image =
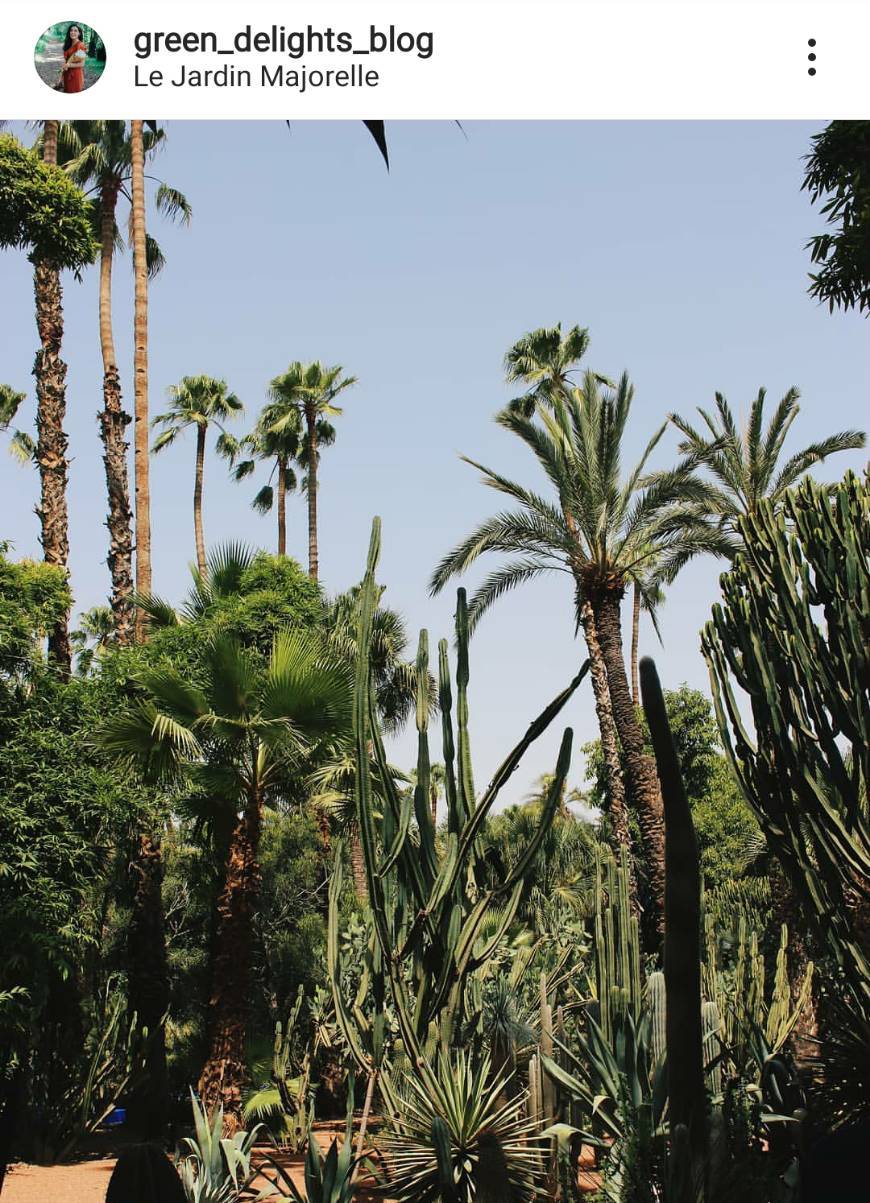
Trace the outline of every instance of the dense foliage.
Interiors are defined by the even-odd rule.
[[[34,152],[23,147],[12,135],[0,133],[0,247],[24,248],[35,257],[60,267],[77,269],[93,262],[97,252],[97,245],[93,236],[89,202],[64,172],[43,162]]]

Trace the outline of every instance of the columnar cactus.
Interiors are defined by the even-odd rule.
[[[702,647],[708,662],[720,730],[739,782],[820,943],[828,948],[860,1006],[870,1007],[870,959],[864,911],[870,890],[870,822],[866,802],[870,765],[870,637],[870,495],[866,481],[850,473],[833,491],[809,479],[788,495],[781,513],[763,501],[755,514],[742,520],[744,549],[730,572],[722,577],[723,598],[703,632]],[[745,725],[735,687],[749,697],[754,734]]]
[[[595,913],[594,924],[596,988],[600,1009],[600,1025],[607,1041],[612,1040],[615,1018],[628,1010],[636,1020],[639,1016],[641,1001],[640,943],[638,919],[632,908],[631,896],[632,884],[626,852],[622,849],[617,863],[608,850],[598,845],[595,854]]]
[[[372,919],[366,982],[383,999],[388,996],[398,1024],[402,1049],[417,1073],[426,1081],[437,1045],[445,1050],[465,1044],[479,999],[472,982],[499,947],[516,913],[530,868],[560,804],[571,755],[572,730],[564,731],[555,773],[536,831],[503,881],[489,889],[482,857],[481,835],[487,815],[530,744],[546,730],[577,689],[588,670],[588,662],[536,720],[506,758],[478,800],[473,780],[468,722],[468,623],[465,593],[459,590],[456,617],[457,658],[455,727],[446,641],[439,645],[439,684],[447,823],[443,848],[436,839],[429,801],[430,778],[428,672],[428,635],[421,632],[417,660],[417,717],[418,747],[416,787],[412,795],[401,795],[388,765],[376,713],[370,666],[372,619],[380,592],[374,578],[380,550],[380,523],[376,518],[359,602],[353,726],[356,758],[355,799]],[[378,1052],[374,1049],[375,1024],[342,997],[338,929],[338,910],[341,881],[341,851],[339,847],[330,892],[329,960],[337,1017],[355,1059],[368,1071],[379,1065],[383,1050],[382,1033]],[[373,804],[372,755],[377,768],[383,816],[377,818]],[[497,915],[495,928],[485,941],[480,937],[485,918]]]
[[[695,1179],[701,1181],[707,1148],[706,1102],[701,1011],[701,895],[699,857],[693,822],[655,664],[647,657],[640,661],[641,696],[654,750],[663,801],[665,825],[665,940],[664,959],[668,1103],[672,1130],[686,1129]]]

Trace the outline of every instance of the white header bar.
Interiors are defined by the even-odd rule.
[[[504,119],[601,118],[870,118],[870,4],[865,0],[540,0],[307,0],[248,0],[244,2],[75,0],[75,4],[32,2],[26,6],[5,4],[0,116],[10,119],[114,117],[245,119],[252,118]],[[66,17],[84,20],[100,34],[108,52],[103,75],[91,88],[70,96],[51,90],[36,74],[33,46],[44,29]]]

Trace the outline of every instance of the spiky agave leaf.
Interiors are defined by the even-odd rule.
[[[388,1181],[385,1192],[402,1203],[442,1203],[444,1180],[451,1182],[454,1203],[472,1203],[485,1197],[512,1203],[525,1203],[543,1196],[543,1168],[537,1148],[529,1139],[537,1127],[524,1116],[524,1094],[505,1102],[504,1095],[507,1077],[492,1077],[489,1056],[477,1062],[470,1055],[460,1051],[451,1057],[441,1054],[430,1081],[425,1084],[408,1074],[399,1087],[404,1088],[401,1114],[393,1117],[393,1131],[379,1146],[386,1160]]]

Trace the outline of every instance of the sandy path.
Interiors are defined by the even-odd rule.
[[[2,1203],[92,1203],[103,1203],[107,1186],[114,1164],[114,1159],[85,1162],[71,1165],[46,1167],[17,1164],[10,1167],[3,1186]]]

